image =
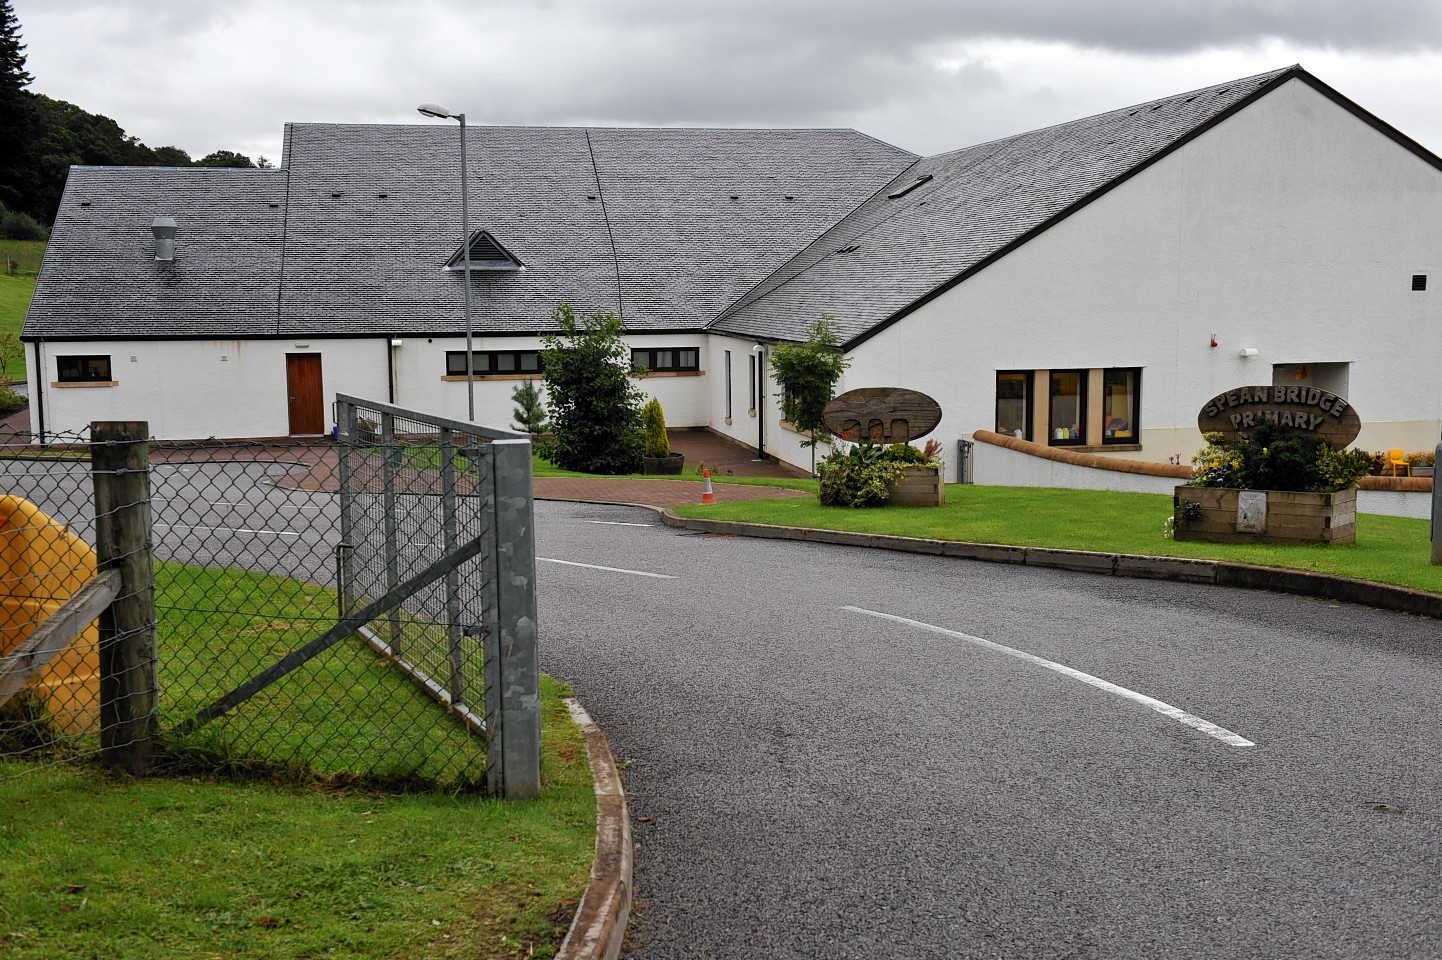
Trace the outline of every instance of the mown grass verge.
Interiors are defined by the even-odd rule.
[[[761,500],[676,507],[680,516],[947,540],[1160,556],[1203,558],[1318,572],[1442,593],[1442,567],[1431,566],[1428,521],[1367,514],[1358,515],[1356,544],[1307,546],[1210,544],[1174,541],[1163,537],[1164,523],[1172,510],[1168,495],[1061,489],[998,487],[948,484],[943,507],[887,507],[879,509],[824,508],[814,499]]]
[[[373,790],[358,787],[365,779],[338,777],[324,756],[305,777],[292,765],[266,763],[265,747],[230,737],[219,751],[233,777],[200,772],[195,744],[183,749],[168,775],[137,781],[111,777],[89,765],[44,759],[0,764],[0,956],[28,959],[67,956],[119,958],[484,957],[550,956],[560,942],[588,876],[594,845],[594,797],[583,739],[562,704],[567,688],[543,678],[543,796],[531,802],[503,802],[464,792]],[[181,685],[198,652],[214,660],[220,686],[249,667],[236,652],[288,650],[306,616],[335,601],[330,591],[254,574],[160,565],[161,599],[176,607],[178,585],[204,590],[207,607],[233,610],[217,617],[174,608],[161,616],[161,684]],[[314,710],[304,722],[323,743],[351,738],[384,766],[395,732],[379,698],[370,700],[371,722],[346,707]],[[324,693],[349,697],[325,664],[292,688],[247,704],[253,729],[276,728],[292,739],[296,704]],[[398,684],[389,696],[420,696],[411,683],[385,668],[376,680]],[[270,598],[266,607],[245,615],[233,612],[259,588]],[[183,714],[190,704],[163,696],[164,710]],[[363,660],[369,652],[361,648],[335,660]],[[470,737],[455,724],[462,744]]]
[[[6,332],[19,334],[35,287],[36,279],[33,274],[21,274],[11,275],[0,272],[0,333]],[[23,381],[25,377],[25,365],[23,356],[11,361],[4,372],[4,378],[13,381]]]

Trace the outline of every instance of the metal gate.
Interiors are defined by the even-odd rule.
[[[527,434],[432,416],[373,401],[338,394],[335,420],[338,429],[341,542],[336,552],[341,622],[363,619],[362,636],[464,722],[486,733],[487,779],[492,792],[514,798],[538,796],[540,732],[531,443]]]

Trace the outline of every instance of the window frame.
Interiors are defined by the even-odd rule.
[[[508,350],[473,350],[472,355],[476,358],[473,362],[474,374],[477,378],[484,377],[534,377],[544,375],[544,362],[541,348]],[[466,350],[447,350],[445,354],[445,377],[467,377],[465,365]],[[513,369],[499,370],[497,361],[502,357],[510,357],[515,365]],[[521,357],[535,356],[535,369],[523,369]],[[459,369],[453,369],[453,361],[458,365]]]
[[[1047,390],[1048,418],[1047,441],[1050,446],[1081,446],[1087,444],[1086,435],[1088,409],[1088,390],[1089,368],[1061,368],[1047,370],[1048,385]],[[1058,375],[1074,374],[1077,378],[1077,419],[1073,421],[1077,427],[1077,436],[1061,438],[1055,436],[1057,428],[1062,427],[1070,432],[1071,424],[1055,424],[1055,398],[1066,395],[1055,392]]]
[[[1002,398],[1000,389],[1003,377],[1019,377],[1022,385],[1023,420],[1021,440],[1033,441],[1033,431],[1034,411],[1033,406],[1035,373],[1030,370],[996,370],[995,375],[995,386],[994,427],[1001,428],[1000,411],[1003,399],[1011,400],[1016,398]],[[1002,434],[1015,437],[1014,432]]]
[[[631,347],[631,359],[633,367],[644,367],[647,373],[687,373],[700,371],[700,348],[695,346],[680,346],[676,347],[659,346],[655,347]],[[670,353],[674,355],[671,363],[663,365],[656,362],[657,354]],[[681,361],[681,355],[687,352],[694,354],[694,363],[686,364]]]
[[[732,370],[732,351],[728,349],[724,351],[725,381],[725,416],[728,422],[733,418],[733,393]]]
[[[56,364],[57,383],[72,384],[101,383],[114,383],[114,375],[112,355],[88,354],[90,355],[59,355],[55,356]],[[104,375],[83,375],[83,371],[94,361],[102,361],[104,365]],[[67,362],[75,365],[67,376]]]
[[[1101,440],[1104,446],[1119,445],[1139,445],[1141,436],[1140,421],[1142,390],[1142,367],[1114,367],[1102,369],[1102,386],[1101,411],[1103,427]],[[1124,437],[1107,436],[1107,415],[1106,406],[1109,399],[1109,389],[1111,385],[1107,380],[1111,375],[1131,374],[1131,415],[1128,435]]]

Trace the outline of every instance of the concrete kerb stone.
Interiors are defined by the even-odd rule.
[[[1206,560],[947,541],[679,517],[670,509],[653,508],[667,525],[709,533],[849,545],[982,561],[1008,563],[1115,576],[1258,589],[1351,603],[1442,620],[1442,595],[1407,588],[1306,571]]]
[[[595,854],[589,881],[567,934],[556,955],[559,960],[617,960],[626,934],[632,897],[633,850],[629,817],[621,777],[603,733],[575,699],[567,699],[565,703],[585,738],[597,802],[597,816]]]

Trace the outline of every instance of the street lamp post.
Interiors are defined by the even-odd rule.
[[[473,335],[471,309],[471,279],[470,236],[468,210],[466,127],[465,113],[453,113],[436,103],[423,103],[417,109],[422,115],[446,119],[455,119],[459,121],[460,137],[462,226],[463,232],[462,248],[464,281],[464,312],[466,336],[466,366],[468,409],[468,421],[475,422]]]

